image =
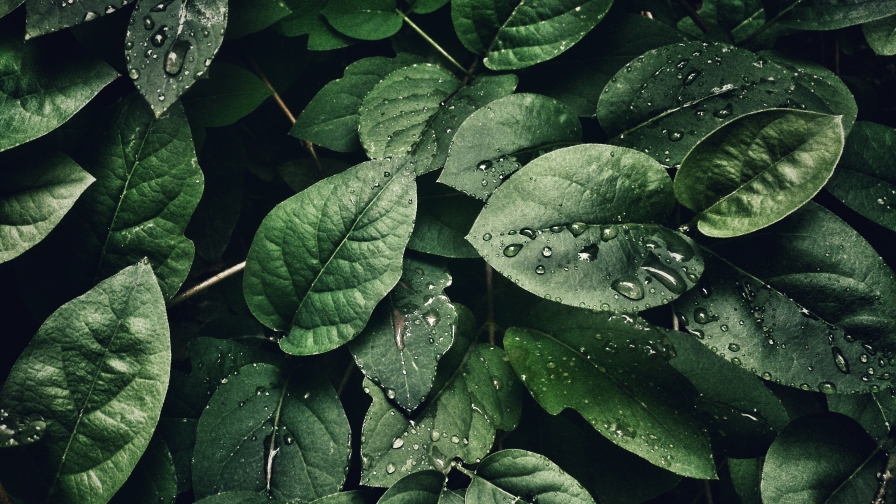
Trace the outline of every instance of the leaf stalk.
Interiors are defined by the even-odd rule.
[[[407,17],[400,9],[396,9],[396,11],[408,25],[420,35],[452,64],[467,76],[471,76],[471,73],[461,65],[420,28]]]

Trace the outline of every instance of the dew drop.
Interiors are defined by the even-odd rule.
[[[674,142],[676,142],[682,140],[684,136],[682,132],[678,131],[669,131],[667,135],[668,140]]]
[[[167,40],[167,26],[161,26],[158,30],[154,32],[150,38],[151,44],[156,47],[162,47]]]
[[[836,346],[831,349],[835,365],[840,372],[846,374],[850,373],[849,364],[847,360],[840,349]]]
[[[394,465],[391,463],[389,463],[386,468],[386,472],[389,474],[393,474],[394,473],[396,469]]]
[[[519,231],[519,235],[520,234],[530,239],[530,240],[534,240],[536,236],[536,234],[534,230],[530,228],[524,228]]]
[[[148,15],[144,17],[143,21],[143,25],[146,30],[150,30],[154,28],[155,27],[155,23],[151,16]]]
[[[185,55],[191,48],[190,42],[186,41],[178,41],[170,48],[166,55],[164,65],[164,69],[167,74],[174,76],[179,74],[183,68]]]
[[[535,268],[535,272],[540,275],[542,275],[544,274],[546,270],[544,266],[540,265]]]
[[[492,239],[492,235],[489,233],[485,233],[482,238],[485,241],[489,241]]]
[[[701,71],[695,69],[688,72],[684,78],[683,82],[684,86],[689,86],[701,75]]]
[[[90,11],[88,11],[85,15],[83,19],[83,22],[88,22],[98,18],[99,16],[96,12]]]
[[[664,264],[656,255],[651,253],[640,267],[649,273],[674,294],[682,294],[687,288],[685,281],[678,272]]]
[[[738,352],[740,349],[739,345],[735,344],[736,343],[732,343],[728,345],[728,347],[729,351],[734,352]]]
[[[729,103],[724,107],[714,112],[713,115],[717,118],[726,118],[732,115],[733,111],[733,107],[731,103]]]
[[[128,73],[129,77],[134,80],[138,79],[140,77],[140,73],[138,69],[134,68],[131,68]]]
[[[614,239],[618,234],[618,228],[614,224],[609,226],[603,227],[601,229],[601,241],[608,242]]]
[[[612,289],[622,295],[632,300],[639,300],[644,298],[644,291],[637,277],[633,276],[624,276],[614,280],[611,284]]]
[[[503,252],[504,256],[511,258],[516,256],[522,250],[523,246],[522,244],[510,244],[504,248]]]
[[[398,449],[402,447],[404,443],[404,441],[402,437],[399,437],[395,438],[392,444],[392,448],[394,449]]]
[[[543,257],[551,257],[552,253],[552,249],[551,248],[546,246],[546,247],[543,248],[542,253]],[[506,249],[505,251],[505,256],[506,254]]]
[[[577,222],[570,224],[566,227],[574,237],[579,236],[587,230],[587,224],[580,222]]]
[[[830,394],[836,393],[837,388],[835,384],[831,382],[822,382],[818,384],[818,390],[823,393]]]

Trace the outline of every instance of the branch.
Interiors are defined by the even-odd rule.
[[[166,307],[170,308],[192,297],[202,291],[244,270],[247,262],[244,261],[219,273],[195,286],[180,293],[170,300]]]
[[[697,12],[690,4],[687,0],[678,0],[678,3],[684,8],[688,15],[702,32],[705,34],[709,31],[709,27],[707,24]]]
[[[469,71],[462,66],[443,49],[404,14],[400,9],[396,9],[396,11],[409,26],[419,34],[431,45],[451,63],[467,76],[471,75]]]

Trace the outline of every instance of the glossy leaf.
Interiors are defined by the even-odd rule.
[[[351,45],[355,40],[340,33],[329,24],[320,12],[327,4],[329,0],[287,0],[287,5],[291,8],[292,13],[275,24],[273,28],[285,36],[292,37],[309,34],[307,46],[310,51],[324,51],[342,48]]]
[[[156,434],[152,438],[143,455],[126,482],[113,497],[109,502],[113,504],[174,504],[177,493],[177,484],[172,456],[160,435]]]
[[[886,392],[880,393],[858,394],[840,394],[827,396],[828,407],[831,412],[840,413],[850,417],[857,421],[876,442],[882,442],[887,436],[896,420],[896,398]]]
[[[231,39],[239,38],[262,30],[273,24],[292,13],[284,0],[241,0],[237,1],[231,0],[228,5],[229,22],[224,38]]]
[[[627,316],[597,314],[552,303],[544,303],[535,310],[528,323],[531,328],[509,328],[505,334],[504,344],[511,365],[536,400],[548,413],[557,414],[567,408],[575,409],[599,432],[612,442],[660,467],[685,476],[707,479],[716,477],[708,436],[697,421],[685,413],[686,405],[694,400],[696,393],[691,385],[667,363],[672,350],[660,331]]]
[[[132,0],[115,0],[113,4],[106,0],[80,0],[76,3],[51,2],[36,0],[26,0],[27,15],[26,28],[26,40],[74,26],[94,20],[101,16],[112,13],[128,4]]]
[[[214,127],[230,125],[254,110],[273,93],[263,82],[249,71],[237,66],[219,61],[209,68],[209,78],[198,81],[181,100],[190,117],[197,120],[206,127]]]
[[[254,491],[282,501],[296,500],[307,501],[339,491],[345,480],[350,452],[350,428],[338,397],[329,382],[313,369],[303,367],[287,373],[267,364],[250,364],[225,378],[198,422],[192,472],[194,494],[199,498],[227,491]]]
[[[618,147],[588,144],[558,150],[536,159],[499,188],[472,227],[467,239],[496,270],[533,294],[573,306],[586,306],[596,310],[634,312],[667,303],[695,284],[702,270],[700,256],[690,239],[656,224],[665,218],[672,206],[671,183],[665,171],[645,154]]]
[[[550,150],[580,142],[582,134],[581,125],[575,114],[561,103],[543,96],[531,94],[515,94],[494,101],[473,113],[461,124],[455,135],[439,181],[474,197],[485,201],[503,181],[531,159]]]
[[[896,55],[896,15],[892,15],[880,19],[863,24],[862,28],[867,42],[878,55],[883,56],[889,56]]]
[[[439,504],[439,498],[446,481],[445,475],[435,470],[427,470],[412,473],[394,483],[376,503],[381,504]]]
[[[0,174],[0,262],[5,262],[18,256],[42,240],[60,221],[87,187],[96,180],[70,158],[61,152],[42,146],[42,148],[24,147],[0,155],[0,165],[4,166]]]
[[[351,37],[363,40],[377,40],[389,37],[397,32],[402,27],[402,18],[396,10],[395,0],[339,0],[329,2],[320,12],[335,29],[342,33]]]
[[[3,133],[0,137],[0,151],[6,150],[49,133],[69,119],[117,76],[117,72],[107,64],[93,57],[84,49],[65,35],[23,43],[6,36],[0,37],[0,68],[2,68],[3,86],[0,90],[0,129]]]
[[[826,186],[827,190],[851,208],[875,222],[896,232],[896,214],[893,207],[896,202],[896,165],[892,153],[896,145],[896,129],[874,123],[860,121],[847,138],[843,154],[832,177]]]
[[[460,258],[479,258],[476,250],[465,238],[483,207],[482,203],[442,184],[436,184],[427,195],[421,197],[416,218],[414,230],[408,244],[409,249],[445,257]]]
[[[457,311],[443,291],[451,284],[451,277],[446,269],[418,260],[406,258],[403,265],[403,273],[396,286],[380,304],[360,336],[350,342],[349,347],[359,367],[367,377],[386,391],[387,396],[407,411],[414,410],[428,395],[436,373],[436,367],[442,356],[452,345],[457,324]]]
[[[14,415],[39,415],[47,424],[41,442],[14,449],[0,449],[0,471],[6,491],[18,502],[106,503],[126,480],[147,447],[158,419],[167,386],[171,355],[167,319],[161,292],[149,264],[140,262],[101,282],[89,292],[67,303],[48,318],[13,367],[0,395],[0,406]]]
[[[466,499],[472,502],[487,504],[499,504],[521,498],[548,504],[583,504],[595,502],[582,485],[543,455],[522,450],[502,450],[487,456],[478,466],[466,494]]]
[[[30,414],[26,416],[22,414],[11,415],[6,409],[0,408],[0,449],[17,447],[34,443],[40,440],[46,431],[47,424],[44,418],[38,414]]]
[[[743,116],[721,127],[699,142],[683,160],[675,178],[674,188],[677,199],[685,206],[698,213],[696,220],[698,228],[703,234],[715,237],[733,237],[753,232],[780,220],[800,207],[820,191],[832,174],[843,150],[844,136],[842,118],[809,112],[785,110],[770,110]]]
[[[138,0],[131,17],[129,30],[125,43],[125,53],[128,59],[128,74],[157,117],[166,110],[207,71],[223,40],[227,23],[227,0]]]
[[[763,502],[772,502],[784,504],[812,504],[823,502],[832,504],[861,502],[875,496],[879,484],[875,474],[884,468],[887,457],[855,421],[839,414],[824,413],[800,418],[789,425],[774,442],[765,458],[762,475],[761,491]]]
[[[452,18],[457,35],[469,51],[484,56],[483,62],[487,68],[494,70],[512,70],[527,67],[550,59],[569,49],[601,21],[612,4],[612,0],[590,0],[583,2],[572,2],[563,0],[513,1],[492,2],[484,0],[454,0],[452,4]]]
[[[896,13],[896,5],[887,0],[806,0],[796,1],[788,0],[788,6],[783,9],[777,18],[778,22],[785,26],[807,30],[833,30],[871,21]]]
[[[344,492],[340,492],[311,501],[311,504],[373,504],[377,500],[374,496],[374,492],[369,489],[365,490],[357,490]]]

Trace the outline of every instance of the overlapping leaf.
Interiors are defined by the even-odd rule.
[[[441,494],[446,482],[445,475],[435,470],[427,470],[409,474],[392,485],[376,503],[381,504],[439,504]]]
[[[542,455],[522,450],[502,450],[488,456],[479,464],[466,493],[466,501],[486,504],[499,504],[521,499],[549,504],[586,504],[595,502],[582,485],[551,461]]]
[[[834,30],[879,19],[896,13],[896,5],[887,0],[785,0],[776,16],[778,22],[785,26],[807,30]]]
[[[286,36],[293,37],[308,34],[308,49],[314,51],[323,51],[337,49],[350,45],[356,41],[340,33],[331,26],[320,12],[327,4],[329,0],[288,0],[287,5],[292,9],[292,14],[284,18],[274,25],[274,29]]]
[[[765,23],[766,17],[761,0],[709,0],[703,2],[698,12],[700,19],[711,26],[710,33],[717,27],[730,34],[730,41],[740,44]],[[703,33],[690,17],[685,17],[679,21],[678,26],[680,30],[698,38],[702,37]]]
[[[250,72],[240,67],[219,61],[209,68],[209,78],[198,81],[182,101],[188,115],[206,127],[213,127],[229,125],[255,110],[272,92],[264,83]]]
[[[831,412],[840,413],[850,417],[857,421],[876,442],[883,442],[896,420],[896,398],[886,392],[880,393],[858,394],[839,394],[826,396],[828,407]]]
[[[54,2],[35,0],[26,0],[27,13],[26,24],[26,40],[91,21],[103,15],[110,14],[127,5],[131,0],[84,0],[76,2]]]
[[[896,54],[896,15],[891,15],[880,19],[863,24],[862,28],[867,42],[872,47],[876,54],[883,56],[890,56]]]
[[[160,435],[156,433],[152,438],[141,458],[125,483],[109,502],[113,504],[174,504],[177,493],[177,483],[174,464],[171,453]]]
[[[239,0],[235,1],[231,0],[228,6],[228,17],[230,21],[225,32],[225,38],[230,39],[239,38],[262,30],[282,19],[292,13],[285,0]]]
[[[342,33],[351,37],[363,40],[379,40],[395,34],[402,27],[402,18],[396,10],[396,4],[394,0],[340,0],[329,2],[319,11],[335,29]]]

